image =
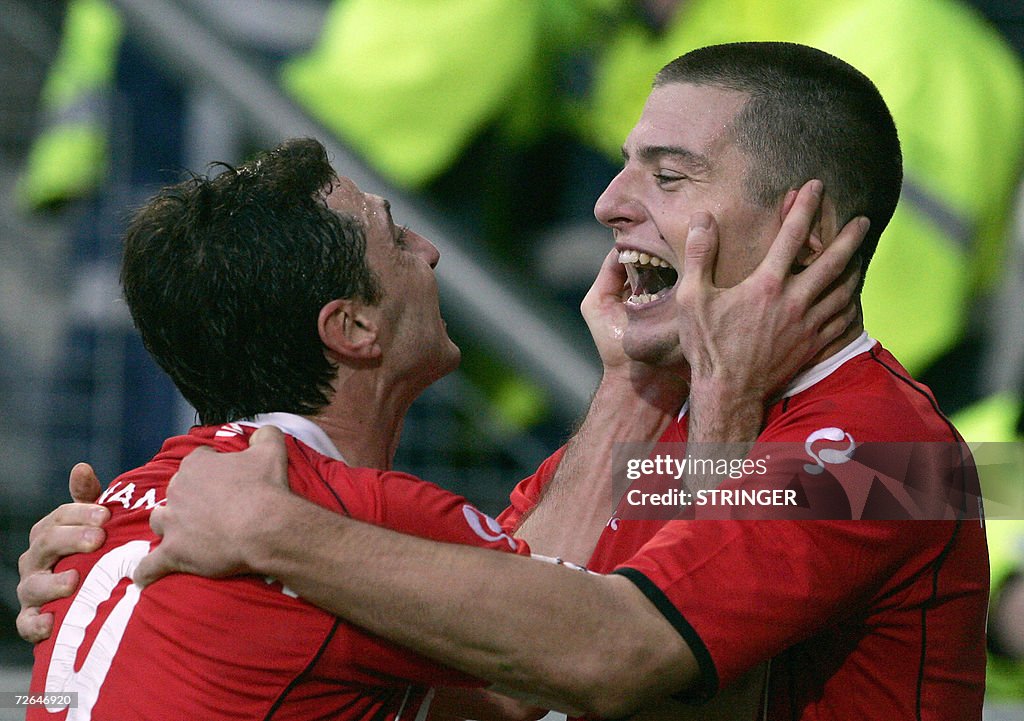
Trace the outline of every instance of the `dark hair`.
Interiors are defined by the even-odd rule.
[[[358,298],[373,304],[379,299],[379,284],[365,261],[365,230],[355,218],[328,209],[326,199],[337,177],[321,144],[311,139],[291,140],[237,168],[227,166],[217,177],[197,176],[161,190],[134,217],[125,235],[121,281],[128,306],[146,347],[197,411],[203,424],[217,424],[275,411],[311,414],[326,405],[337,368],[326,358],[317,325],[320,308],[334,298]]]
[[[865,268],[877,245],[879,237],[894,213],[902,183],[902,156],[895,124],[879,91],[866,76],[842,60],[812,47],[783,42],[747,42],[703,47],[677,58],[657,73],[654,87],[675,83],[716,86],[749,94],[749,99],[734,120],[733,131],[738,143],[751,162],[746,184],[752,200],[766,206],[777,203],[786,192],[813,178],[820,178],[836,206],[840,225],[861,213],[870,219],[871,227],[859,251]]]

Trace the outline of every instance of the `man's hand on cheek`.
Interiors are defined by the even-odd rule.
[[[237,453],[219,453],[208,448],[199,448],[185,459],[167,487],[167,503],[153,510],[150,521],[153,531],[162,537],[160,544],[140,562],[133,578],[142,587],[169,573],[184,572],[210,577],[219,577],[254,572],[251,559],[258,554],[262,533],[274,527],[275,510],[292,496],[288,489],[286,449],[282,432],[271,425],[257,430],[250,439],[250,448]]]
[[[620,384],[653,405],[667,404],[668,410],[677,411],[681,399],[686,396],[686,382],[679,368],[659,367],[631,359],[624,351],[623,342],[628,323],[624,303],[629,294],[626,273],[618,259],[619,253],[613,249],[606,257],[590,290],[581,305],[581,311],[591,333],[601,358],[604,370],[602,384]]]
[[[691,381],[696,387],[707,382],[718,388],[727,387],[732,394],[761,403],[788,382],[819,351],[843,334],[859,315],[855,297],[860,271],[849,262],[867,231],[867,219],[858,217],[846,225],[815,262],[798,274],[791,272],[798,256],[815,230],[813,226],[822,197],[821,181],[810,181],[802,187],[766,257],[749,277],[734,287],[721,289],[713,286],[712,275],[719,244],[716,222],[709,213],[694,213],[685,247],[676,247],[677,254],[685,259],[678,290],[680,345],[691,368]]]
[[[581,304],[581,312],[592,335],[606,373],[625,373],[631,360],[623,352],[623,341],[627,320],[623,306],[626,278],[624,268],[618,261],[618,252],[613,249],[606,257],[593,284]]]

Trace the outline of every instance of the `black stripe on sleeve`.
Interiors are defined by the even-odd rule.
[[[689,647],[696,659],[699,670],[699,678],[694,686],[674,696],[677,700],[691,703],[695,702],[702,703],[712,698],[718,692],[719,680],[713,660],[704,643],[690,624],[659,588],[641,572],[633,568],[623,567],[612,572],[627,578],[644,594],[680,635]]]

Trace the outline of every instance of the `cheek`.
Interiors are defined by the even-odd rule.
[[[650,214],[661,239],[667,243],[681,257],[686,241],[689,229],[690,216],[698,209],[690,203],[685,203],[662,209],[660,212]]]
[[[746,203],[742,203],[725,209],[719,218],[720,236],[720,248],[727,246],[736,257],[737,265],[746,267],[748,273],[754,269],[764,257],[775,239],[781,226],[775,219],[773,210]]]

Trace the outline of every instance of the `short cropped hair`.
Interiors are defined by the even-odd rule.
[[[338,369],[328,359],[318,333],[318,314],[323,305],[336,298],[358,298],[369,303],[379,302],[379,283],[366,262],[365,228],[353,217],[330,210],[325,201],[337,177],[321,144],[309,138],[289,141],[237,168],[219,162],[224,170],[214,177],[198,175],[163,189],[136,213],[125,234],[121,282],[129,309],[146,347],[196,411],[202,424],[217,424],[244,419],[265,412],[315,413],[330,401],[330,384]]]
[[[786,193],[813,178],[821,179],[835,204],[840,225],[858,215],[866,215],[872,224],[859,252],[865,269],[881,234],[895,211],[902,183],[902,156],[895,123],[878,89],[863,73],[832,55],[804,45],[778,42],[746,42],[703,47],[681,56],[664,67],[655,78],[654,87],[677,83],[714,86],[746,93],[749,98],[734,120],[733,133],[751,163],[746,184],[751,200],[766,207],[776,204]]]

